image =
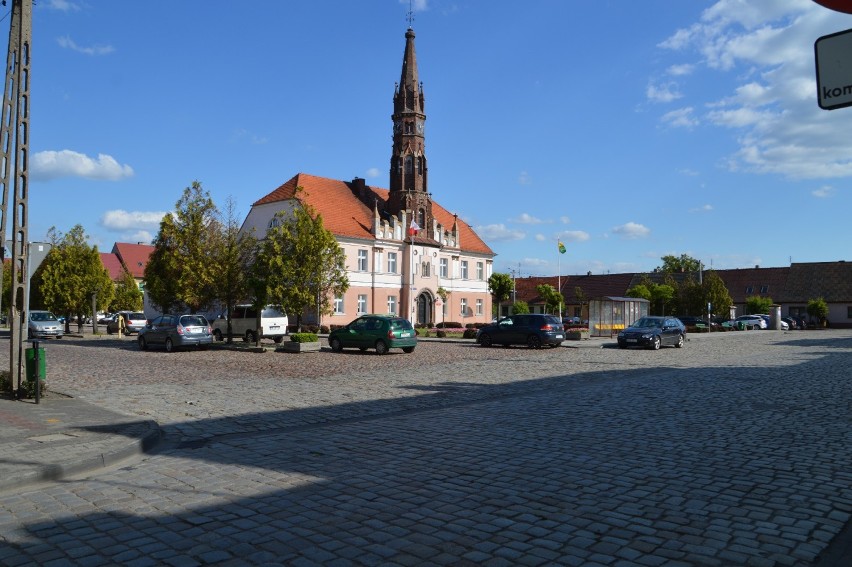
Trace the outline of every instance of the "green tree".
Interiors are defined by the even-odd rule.
[[[291,215],[281,211],[276,216],[277,221],[267,232],[258,261],[264,266],[260,271],[265,277],[270,301],[281,305],[291,314],[295,314],[297,328],[301,333],[301,321],[306,310],[315,306],[319,316],[332,313],[332,297],[345,293],[349,286],[345,265],[345,254],[332,233],[324,228],[321,215],[315,213],[309,206],[295,207]]]
[[[823,326],[826,322],[829,311],[827,303],[822,297],[820,297],[809,300],[806,308],[809,316],[817,320]]]
[[[666,284],[657,284],[653,283],[649,289],[651,296],[651,306],[656,308],[655,314],[662,315],[668,314],[666,308],[668,307],[675,296],[675,289],[672,285]]]
[[[143,308],[143,295],[135,279],[130,272],[124,269],[121,279],[114,284],[115,290],[113,299],[107,309],[112,312],[120,311],[124,310],[129,311],[141,311]]]
[[[501,273],[492,273],[488,280],[488,287],[493,299],[493,305],[494,315],[499,317],[500,313],[500,308],[503,302],[508,300],[514,288],[514,282],[509,274]]]
[[[706,302],[711,304],[712,313],[727,318],[730,313],[730,308],[733,304],[733,300],[724,282],[715,270],[709,270],[704,273],[703,284]]]
[[[663,264],[654,271],[668,273],[680,273],[699,272],[701,269],[701,262],[685,253],[680,256],[668,255],[662,257]]]
[[[536,290],[539,296],[544,300],[546,313],[561,313],[563,303],[563,299],[560,293],[552,286],[548,284],[541,284],[536,286]]]
[[[86,315],[91,315],[93,294],[97,296],[97,308],[102,309],[111,303],[114,293],[114,286],[107,270],[101,261],[97,246],[89,246],[83,227],[77,224],[67,233],[61,234],[52,227],[48,233],[53,246],[33,276],[31,283],[31,305],[39,306],[66,317],[66,333],[69,329],[71,316],[76,316],[78,321],[82,321]]]
[[[649,301],[651,300],[652,296],[651,292],[646,284],[641,283],[631,287],[627,290],[626,295],[628,297],[645,299]]]
[[[512,309],[513,314],[526,314],[530,313],[529,307],[526,301],[518,300],[513,304]]]
[[[216,221],[218,212],[208,192],[203,190],[200,182],[194,181],[191,187],[185,188],[174,212],[165,216],[161,222],[159,231],[154,241],[154,249],[145,270],[146,290],[152,303],[164,312],[173,312],[184,307],[193,312],[203,311],[210,306],[215,299],[219,276],[219,267],[213,257],[218,228]]]
[[[232,342],[232,315],[235,305],[249,297],[260,305],[255,305],[259,315],[261,309],[265,306],[266,298],[265,292],[256,292],[253,276],[253,268],[259,244],[254,234],[240,231],[240,224],[233,199],[229,198],[226,202],[224,211],[218,222],[218,232],[214,248],[215,263],[219,268],[219,276],[216,299],[226,308],[227,318],[227,342]],[[265,287],[265,280],[260,286]]]
[[[769,313],[770,308],[773,304],[772,298],[759,296],[748,296],[745,301],[745,305],[747,314],[764,314]]]

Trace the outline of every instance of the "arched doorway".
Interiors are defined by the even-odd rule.
[[[416,323],[424,325],[433,325],[433,309],[434,299],[428,292],[424,292],[416,297],[417,308],[416,313]]]

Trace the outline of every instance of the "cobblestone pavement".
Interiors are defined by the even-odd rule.
[[[43,565],[575,565],[722,566],[851,565],[841,550],[852,507],[852,331],[724,333],[691,338],[685,348],[650,351],[609,348],[483,349],[469,344],[422,342],[413,354],[344,353],[286,354],[216,350],[178,353],[138,352],[132,339],[68,338],[46,344],[49,387],[113,411],[157,421],[166,434],[159,450],[97,474],[0,494],[0,565]]]

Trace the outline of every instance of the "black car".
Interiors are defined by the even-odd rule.
[[[686,328],[679,318],[668,316],[644,316],[619,333],[617,338],[619,348],[625,348],[633,346],[640,346],[656,350],[665,345],[672,345],[680,348],[684,345]]]
[[[558,316],[541,314],[518,314],[503,318],[496,323],[489,324],[479,329],[476,338],[477,343],[484,347],[489,347],[494,344],[511,345],[515,344],[526,345],[531,348],[541,348],[544,344],[554,348],[562,344],[565,337],[563,326]]]

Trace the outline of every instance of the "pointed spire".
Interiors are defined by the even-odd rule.
[[[424,103],[422,95],[422,84],[419,79],[414,41],[415,35],[413,29],[409,27],[405,34],[406,40],[401,76],[399,84],[397,102],[395,106],[395,112],[412,111],[416,111],[422,113],[424,110]]]

